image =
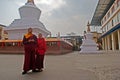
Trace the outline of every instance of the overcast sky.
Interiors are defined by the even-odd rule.
[[[90,22],[92,18],[97,4],[98,2],[98,0],[34,0],[35,3],[38,8],[42,10],[42,12],[40,20],[50,32],[54,35],[55,35],[59,32],[63,35],[73,32],[77,34],[83,35],[83,31],[86,30],[86,26],[89,20]],[[18,8],[25,4],[28,1],[26,0],[0,0],[0,24],[6,25],[7,26],[15,19],[19,19],[19,13]]]

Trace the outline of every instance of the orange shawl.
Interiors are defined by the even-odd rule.
[[[28,38],[34,35],[31,33],[27,33],[26,35],[25,33],[25,38]]]

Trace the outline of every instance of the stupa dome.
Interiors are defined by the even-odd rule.
[[[37,5],[34,4],[34,2],[27,2],[25,5],[19,8],[19,11],[21,19],[39,19],[41,14],[41,10],[35,6]],[[29,1],[30,0],[28,0],[28,1]],[[32,1],[33,0],[31,0],[31,1]]]

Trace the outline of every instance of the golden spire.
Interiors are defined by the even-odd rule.
[[[27,3],[33,3],[34,5],[34,0],[28,0]]]
[[[90,29],[90,25],[88,20],[87,28],[87,32],[88,32],[92,31]]]

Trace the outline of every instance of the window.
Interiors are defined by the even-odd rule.
[[[104,21],[106,21],[106,17],[105,16]]]
[[[114,5],[111,10],[112,12],[112,14],[115,10]]]
[[[102,29],[102,33],[104,33],[104,29],[102,27],[101,31]]]
[[[114,19],[114,23],[115,21],[114,25],[116,25],[118,23],[117,16],[117,14]]]
[[[48,47],[49,46],[57,46],[57,42],[56,42],[52,41],[54,42],[48,42],[46,43]]]
[[[108,30],[108,23],[106,26],[106,30]]]
[[[102,19],[101,24],[103,24],[103,20]]]
[[[104,33],[106,32],[106,28],[104,27],[102,30],[103,34]]]
[[[120,5],[120,0],[117,0],[117,7],[119,7]]]
[[[110,21],[108,24],[108,29],[111,29],[112,26]]]
[[[113,19],[112,21],[112,26],[114,26]]]
[[[118,15],[119,23],[120,21],[120,13],[119,11]]]
[[[104,23],[104,17],[101,22],[103,25]]]
[[[107,16],[109,19],[110,15],[110,12],[108,12]]]

